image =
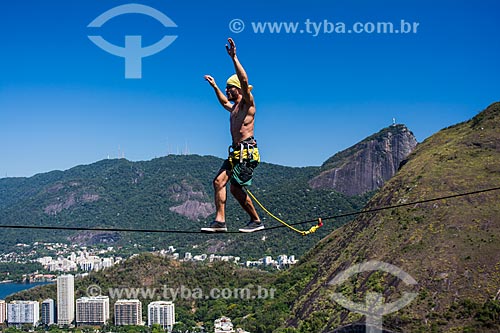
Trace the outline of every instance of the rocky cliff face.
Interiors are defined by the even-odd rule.
[[[395,174],[398,169],[401,162],[413,151],[417,144],[417,142],[412,132],[405,125],[393,125],[365,139],[359,143],[333,156],[324,163],[321,169],[321,173],[310,181],[309,184],[313,189],[333,189],[347,195],[357,195],[380,188],[383,184]]]
[[[200,183],[194,182],[194,186],[184,179],[180,184],[177,183],[170,187],[170,199],[175,202],[180,202],[181,204],[168,208],[174,212],[187,217],[188,218],[195,221],[201,218],[206,218],[215,212],[215,206],[212,202],[208,202],[208,195],[204,192]]]

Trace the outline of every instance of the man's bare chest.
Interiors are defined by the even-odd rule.
[[[231,117],[230,115],[231,121],[232,122],[236,123],[239,122],[243,122],[246,117],[249,111],[244,108],[237,108],[231,112]]]

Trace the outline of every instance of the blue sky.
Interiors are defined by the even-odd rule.
[[[358,0],[260,1],[248,2],[241,1],[121,0],[15,0],[0,3],[0,177],[28,176],[53,170],[62,170],[108,158],[125,157],[130,160],[148,160],[171,153],[191,153],[224,157],[230,142],[228,113],[220,108],[210,87],[203,79],[203,75],[212,74],[221,88],[234,70],[224,47],[228,36],[234,38],[240,60],[248,72],[257,105],[256,134],[265,162],[292,166],[321,165],[327,158],[391,124],[393,119],[408,126],[420,142],[440,129],[468,119],[500,98],[500,71],[498,59],[500,52],[500,23],[497,18],[500,7],[499,1]],[[88,35],[99,35],[114,45],[123,46],[126,35],[141,35],[143,47],[153,44],[166,35],[174,35],[178,38],[161,52],[142,59],[142,79],[125,79],[124,59],[105,52],[90,41]],[[321,28],[316,37],[306,32],[306,20],[318,24],[344,24],[348,30],[357,22],[368,23],[391,22],[398,28],[401,21],[418,23],[417,32],[404,34],[350,33],[329,33]],[[129,3],[146,5],[168,16],[178,27],[166,27],[154,18],[141,14],[126,14],[114,17],[98,28],[87,26],[97,17],[108,10]],[[260,22],[298,22],[298,33],[255,32],[252,26]],[[235,19],[243,20],[246,29],[239,33],[230,31],[229,23]]]

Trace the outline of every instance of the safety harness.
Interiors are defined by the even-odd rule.
[[[240,143],[229,146],[228,151],[228,159],[231,166],[232,174],[232,181],[233,181],[242,186],[251,186],[253,170],[256,168],[260,161],[260,155],[257,147],[257,143],[254,137],[250,137],[240,142]]]

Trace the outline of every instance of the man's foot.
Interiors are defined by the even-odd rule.
[[[265,229],[264,228],[264,224],[260,221],[250,221],[244,228],[240,228],[239,231],[241,232],[248,233],[257,231]]]
[[[204,232],[227,232],[227,230],[226,223],[224,222],[213,221],[210,225],[211,226],[207,227],[201,228],[201,231]]]

